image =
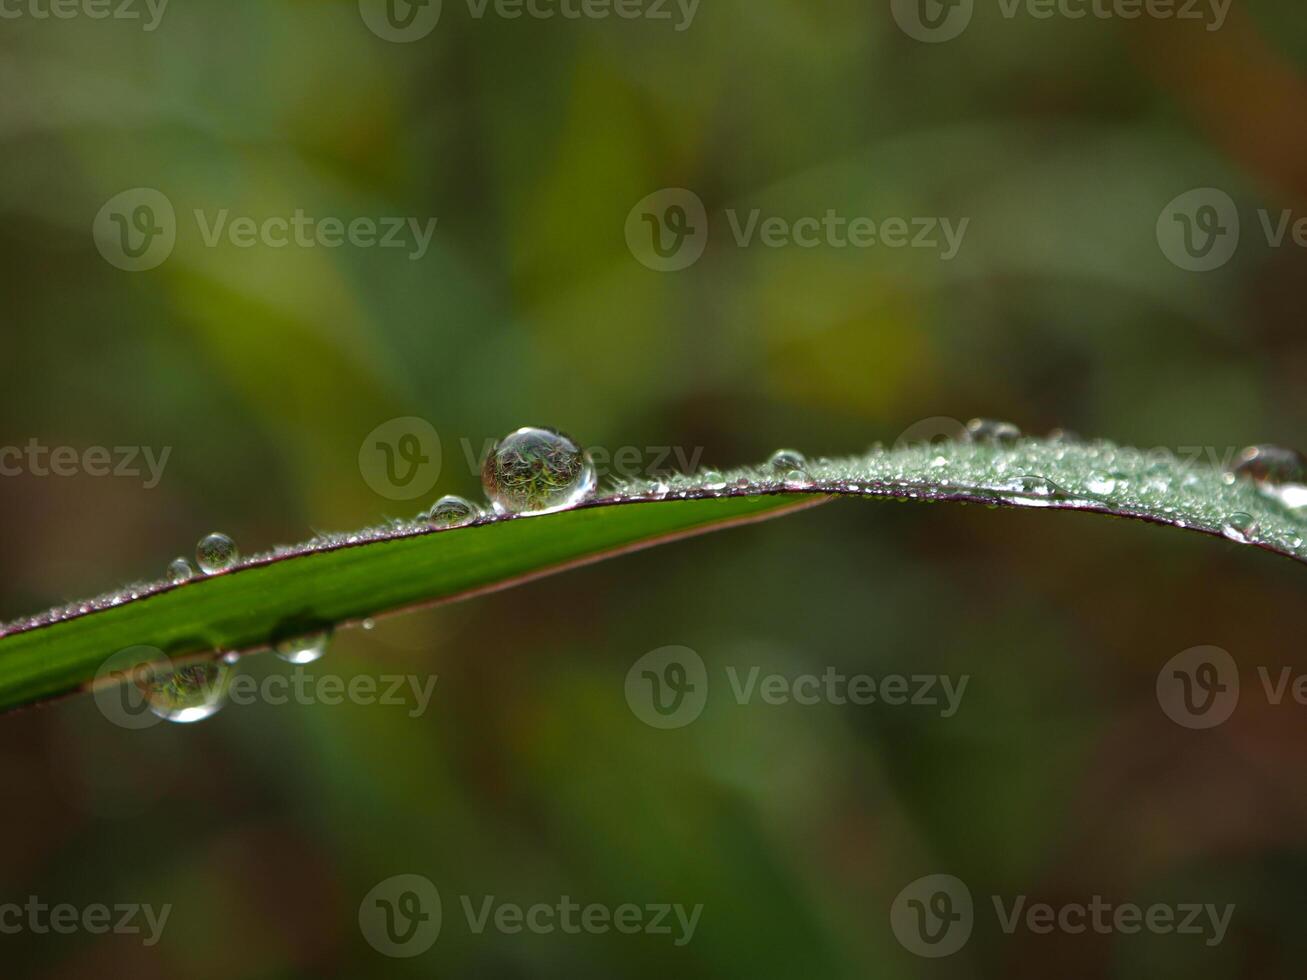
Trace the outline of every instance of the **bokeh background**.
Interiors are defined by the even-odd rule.
[[[38,17],[27,0],[0,23],[0,289],[3,295],[2,445],[170,447],[163,478],[18,473],[0,478],[0,619],[152,576],[215,528],[252,550],[413,513],[440,493],[479,494],[474,462],[488,440],[522,424],[559,425],[590,446],[737,465],[789,444],[813,454],[855,453],[928,417],[986,415],[1226,460],[1248,442],[1301,443],[1304,424],[1303,248],[1268,243],[1258,211],[1307,215],[1307,8],[1289,0],[1237,2],[1221,20],[1037,17],[980,0],[965,31],[940,44],[909,37],[887,2],[707,0],[686,28],[651,19],[510,19],[447,0],[435,30],[405,44],[379,37],[355,2],[171,2],[158,21]],[[438,676],[431,706],[234,704],[204,723],[124,731],[84,698],[0,719],[0,901],[172,905],[159,945],[128,935],[0,935],[5,977],[260,978],[285,977],[1301,977],[1304,963],[1307,708],[1260,695],[1256,668],[1304,670],[1301,573],[1289,562],[1236,545],[1078,515],[850,502],[601,564],[494,596],[341,634],[309,674]],[[1216,947],[1191,936],[1003,933],[989,899],[1236,904],[1230,931]],[[970,675],[962,708],[736,705],[725,667],[782,672]],[[703,903],[700,927],[682,948],[666,936],[473,933],[459,895],[510,902]],[[727,213],[970,219],[961,250],[738,245]],[[193,211],[208,215],[438,218],[429,250],[206,245]],[[1227,648],[1242,667],[1245,694],[1230,722],[1201,733],[1172,723],[1154,697],[1159,667],[1200,643]],[[978,903],[972,940],[951,958],[922,959],[895,940],[888,912],[904,885],[932,872],[959,876]],[[627,669],[647,651],[676,643],[701,654],[714,685],[702,718],[673,732],[645,726],[623,696]],[[410,872],[439,885],[446,919],[436,946],[412,960],[382,957],[360,934],[359,903],[379,881]],[[420,501],[395,501],[371,488],[358,459],[365,437],[390,418],[426,418],[441,437],[439,483]],[[176,247],[156,269],[129,273],[107,260],[91,228],[106,201],[141,186],[164,194],[176,210]],[[1230,261],[1198,273],[1172,262],[1156,230],[1171,201],[1194,188],[1218,188],[1236,207],[1243,234]],[[677,273],[649,269],[625,234],[634,205],[666,187],[693,190],[708,216],[705,254]],[[240,669],[262,676],[293,669],[260,657]]]

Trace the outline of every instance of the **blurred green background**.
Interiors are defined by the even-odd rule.
[[[942,44],[917,41],[895,22],[904,5],[834,0],[707,0],[684,30],[658,19],[504,17],[448,0],[433,31],[402,44],[381,37],[355,2],[171,2],[158,20],[37,17],[26,0],[0,22],[0,284],[5,300],[0,445],[171,449],[161,478],[7,473],[0,482],[0,619],[150,577],[215,528],[251,551],[416,512],[441,493],[479,494],[474,462],[487,441],[525,423],[560,426],[588,446],[736,466],[789,444],[815,455],[858,452],[928,417],[987,415],[1226,460],[1246,443],[1304,441],[1303,248],[1268,244],[1258,213],[1307,208],[1307,8],[1289,0],[1237,4],[1221,22],[1032,15],[980,0],[965,31]],[[846,503],[634,556],[340,637],[309,675],[439,677],[430,705],[233,704],[205,723],[120,730],[84,698],[0,719],[0,901],[172,905],[161,943],[129,935],[0,935],[5,977],[260,978],[283,977],[1301,977],[1307,708],[1258,696],[1256,667],[1304,669],[1301,571],[1250,548],[1076,515]],[[1003,933],[988,897],[1236,904],[1229,935],[1216,947],[1190,936]],[[971,675],[955,716],[919,707],[736,704],[722,671]],[[704,905],[691,943],[655,935],[475,934],[461,914],[459,895],[503,901]],[[950,261],[931,248],[739,245],[730,222],[768,216],[969,219],[962,247]],[[316,218],[437,218],[429,249],[208,244],[194,211],[263,220],[300,211]],[[1202,733],[1172,723],[1153,694],[1159,667],[1197,644],[1224,646],[1242,666],[1246,694],[1229,723]],[[905,884],[940,871],[965,880],[978,904],[972,940],[948,959],[921,959],[895,940],[888,911]],[[691,646],[708,664],[711,696],[700,720],[670,732],[643,725],[623,695],[627,669],[650,649]],[[421,957],[391,960],[364,941],[358,906],[378,882],[406,872],[430,878],[445,900],[441,938]],[[1157,232],[1170,201],[1196,187],[1227,193],[1243,225],[1238,251],[1217,269],[1193,273],[1170,261]],[[378,426],[404,416],[427,419],[440,436],[439,480],[419,501],[392,500],[369,484],[359,449]],[[694,191],[708,217],[703,258],[676,273],[649,269],[625,233],[635,204],[667,187]],[[154,188],[175,208],[175,249],[150,271],[123,271],[92,223],[116,194]],[[259,657],[240,668],[261,677],[294,669]]]

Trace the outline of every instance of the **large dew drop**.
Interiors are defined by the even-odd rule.
[[[226,571],[234,567],[239,561],[239,550],[234,542],[229,536],[219,533],[212,533],[201,539],[197,546],[196,555],[198,565],[205,574],[211,575]]]
[[[322,630],[301,636],[283,640],[275,644],[274,648],[278,657],[291,664],[302,665],[317,661],[324,655],[331,636],[331,630]]]
[[[226,696],[228,669],[223,663],[205,662],[178,668],[153,678],[145,691],[150,710],[163,719],[179,723],[191,723],[211,717],[224,705]]]
[[[590,457],[570,437],[552,429],[527,427],[515,431],[498,443],[488,456],[482,468],[483,488],[495,511],[502,514],[539,515],[567,509],[583,501],[593,492],[597,480]]]
[[[1254,481],[1259,491],[1293,510],[1307,508],[1307,458],[1297,451],[1276,446],[1261,445],[1245,448],[1234,466],[1234,474]]]
[[[795,472],[803,473],[807,466],[807,460],[804,455],[796,451],[788,449],[781,449],[772,454],[768,461],[768,466],[773,472],[783,475]]]
[[[439,499],[424,516],[427,523],[436,528],[449,528],[465,526],[474,522],[481,516],[480,508],[466,499],[456,496],[446,496]]]

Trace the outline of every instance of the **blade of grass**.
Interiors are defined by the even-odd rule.
[[[131,646],[154,646],[174,662],[264,648],[277,639],[328,627],[346,626],[414,606],[464,599],[615,555],[689,536],[777,516],[840,496],[969,501],[993,505],[1083,510],[1219,535],[1307,562],[1307,518],[1250,481],[1166,455],[1148,454],[1102,442],[1089,444],[1025,439],[1011,445],[956,443],[914,446],[848,459],[810,463],[799,478],[756,468],[678,477],[665,484],[627,483],[570,511],[537,517],[488,518],[467,527],[436,531],[416,522],[400,522],[351,534],[331,535],[248,559],[232,571],[176,585],[164,581],[139,585],[8,625],[0,638],[0,711],[87,688],[108,656]]]

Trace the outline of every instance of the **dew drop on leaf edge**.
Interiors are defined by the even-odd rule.
[[[200,540],[196,549],[196,559],[200,569],[208,576],[229,570],[238,563],[240,556],[239,550],[233,539],[223,533],[211,533]]]
[[[530,516],[566,510],[582,502],[592,494],[596,485],[596,473],[589,455],[569,436],[554,429],[539,427],[525,427],[514,431],[497,443],[488,455],[482,468],[482,486],[491,505],[497,513]]]

